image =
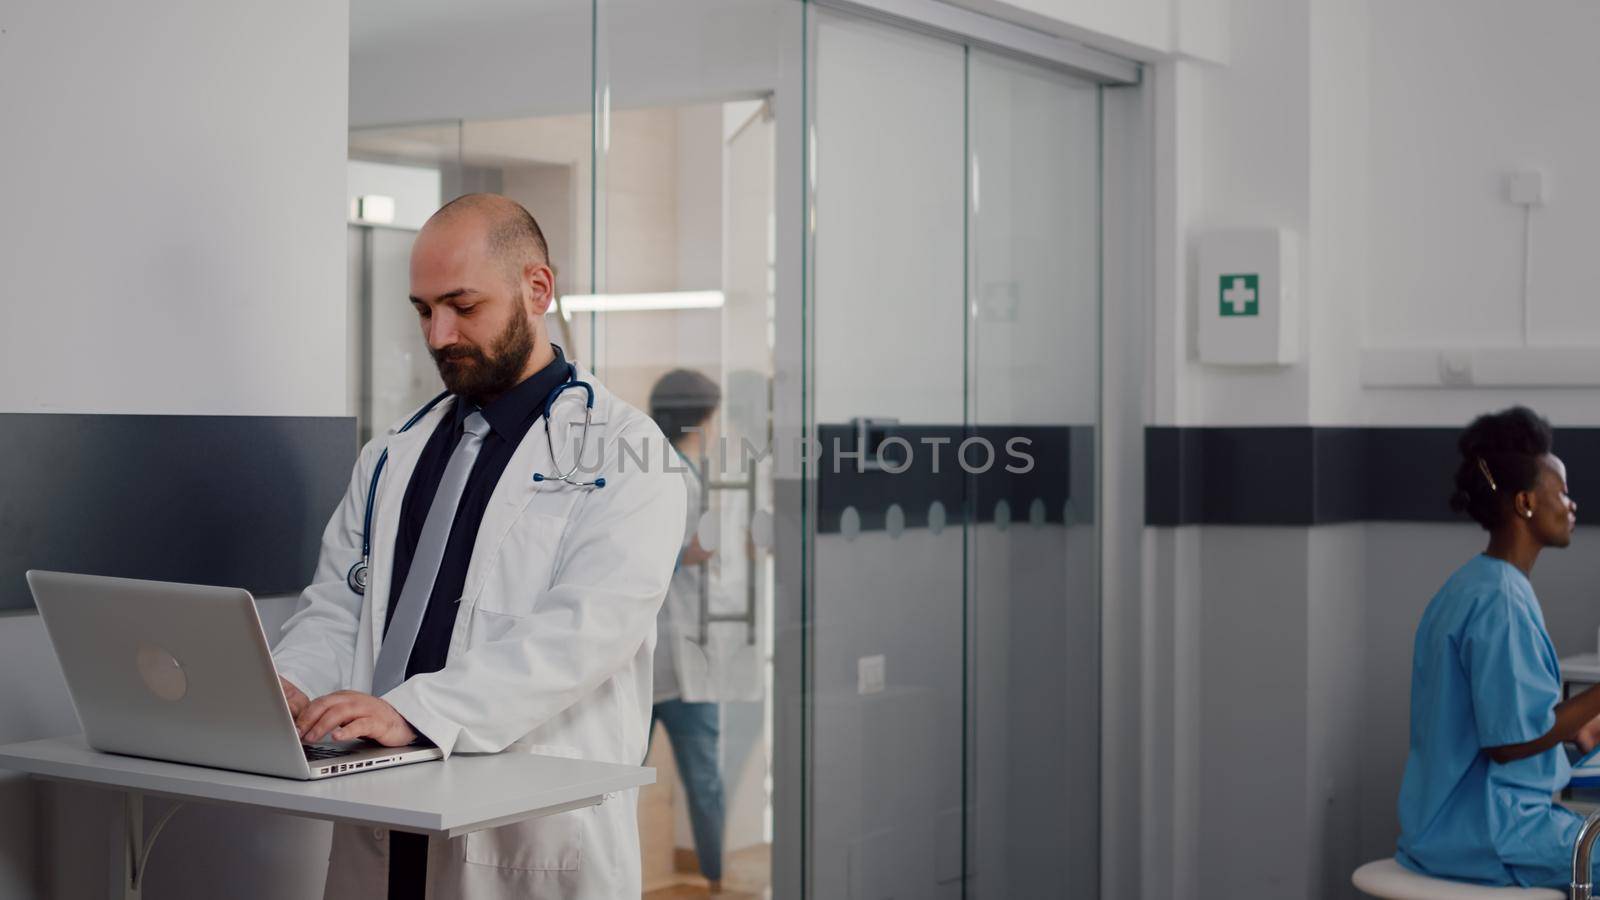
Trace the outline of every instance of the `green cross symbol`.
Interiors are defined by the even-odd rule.
[[[1234,274],[1220,276],[1220,314],[1224,317],[1250,317],[1259,315],[1259,276],[1255,274]]]

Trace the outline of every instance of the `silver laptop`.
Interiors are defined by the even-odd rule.
[[[246,590],[30,570],[25,576],[61,665],[88,745],[102,751],[298,779],[316,779],[441,758],[436,746],[383,747],[369,741],[302,746],[282,691],[252,595]]]

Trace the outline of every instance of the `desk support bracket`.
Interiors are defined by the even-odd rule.
[[[127,792],[123,794],[123,814],[119,823],[113,828],[111,856],[112,877],[119,883],[111,896],[117,896],[117,891],[126,900],[141,900],[145,873],[153,846],[165,826],[184,804],[176,803],[159,819],[146,838],[143,827],[143,793]]]

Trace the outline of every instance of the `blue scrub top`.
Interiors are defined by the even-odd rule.
[[[1531,584],[1519,569],[1504,561],[1479,555],[1455,572],[1429,604],[1416,631],[1412,679],[1409,753],[1399,799],[1401,835],[1396,859],[1416,872],[1485,884],[1564,887],[1571,881],[1571,855],[1582,818],[1553,802],[1552,795],[1566,786],[1571,774],[1565,750],[1560,744],[1538,755],[1506,764],[1494,763],[1483,749],[1532,741],[1552,729],[1562,692],[1558,661]]]

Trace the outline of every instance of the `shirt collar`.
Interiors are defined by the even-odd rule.
[[[480,409],[494,434],[504,439],[518,441],[537,417],[543,414],[546,397],[567,378],[568,366],[560,346],[551,343],[555,358],[540,370]],[[459,428],[467,416],[481,408],[469,402],[460,402],[455,407],[456,424]]]

